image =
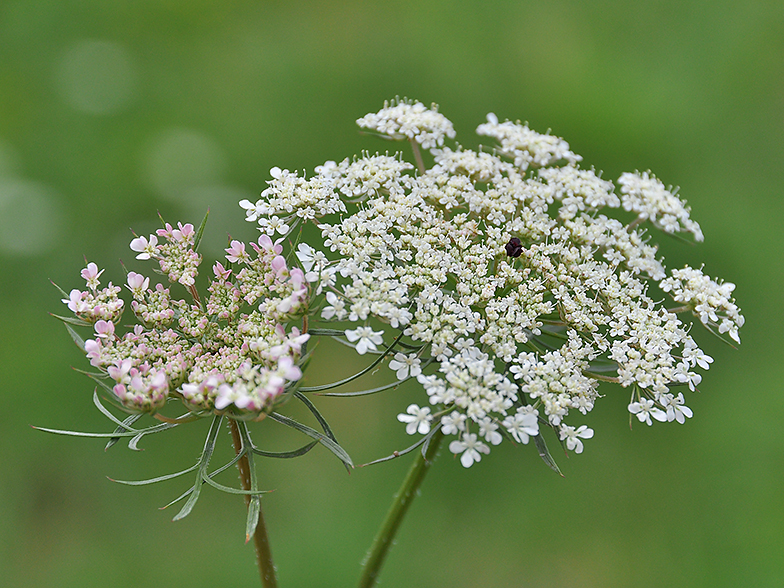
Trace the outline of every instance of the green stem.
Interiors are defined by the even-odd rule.
[[[397,531],[423,480],[425,475],[432,464],[443,437],[440,430],[433,435],[424,457],[421,451],[417,451],[417,456],[393,501],[393,502],[364,562],[362,575],[359,584],[359,588],[372,588],[376,583],[385,558],[392,544]]]
[[[260,508],[258,522],[253,538],[261,580],[262,588],[277,588],[278,584],[269,541],[263,516],[263,512]],[[237,463],[240,474],[241,484],[244,490],[251,490],[250,468],[248,459],[245,453]],[[233,419],[228,419],[234,447],[237,454],[243,451],[243,446],[238,426]],[[245,495],[246,507],[250,504],[250,495]],[[250,448],[244,448],[248,452]]]
[[[409,141],[412,147],[413,153],[417,166],[418,170],[422,175],[425,174],[426,170],[424,163],[418,143],[413,139]]]

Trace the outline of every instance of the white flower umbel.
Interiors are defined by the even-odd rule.
[[[656,407],[653,401],[643,397],[640,401],[631,403],[628,408],[629,412],[637,417],[640,422],[644,422],[650,426],[652,423],[651,417],[655,418],[658,421],[663,422],[668,420],[666,413]]]
[[[361,355],[391,344],[369,325],[385,323],[400,346],[391,350],[389,364],[399,381],[415,375],[430,400],[432,421],[409,411],[401,416],[409,432],[427,429],[456,437],[449,447],[468,468],[504,438],[523,445],[547,426],[554,429],[569,450],[580,453],[594,430],[568,421],[592,410],[599,395],[599,381],[632,389],[629,411],[643,422],[683,422],[692,415],[681,392],[696,389],[713,360],[696,345],[691,319],[737,341],[744,320],[731,295],[734,285],[715,281],[692,267],[668,272],[654,240],[655,229],[704,238],[684,201],[648,172],[622,175],[616,184],[595,171],[578,167],[581,159],[563,139],[491,115],[476,131],[498,143],[480,152],[448,144],[454,136],[453,125],[434,108],[412,101],[397,101],[357,120],[360,127],[412,144],[415,162],[410,164],[401,154],[366,154],[318,166],[310,179],[276,168],[259,202],[241,205],[264,231],[278,222],[312,221],[321,230],[324,251],[301,245],[298,256],[307,273],[322,264],[321,275],[331,276],[320,318],[355,323],[343,332]],[[419,149],[429,149],[433,164],[428,170]]]
[[[462,454],[460,460],[462,465],[467,468],[477,462],[481,461],[481,454],[489,454],[490,450],[488,446],[479,440],[476,434],[467,433],[459,440],[452,441],[449,446],[449,450],[456,455]]]
[[[433,105],[429,108],[425,107],[422,103],[405,100],[386,101],[383,109],[376,113],[371,113],[357,120],[358,126],[398,139],[404,138],[416,140],[425,149],[429,149],[443,145],[445,136],[451,139],[456,136],[452,123],[445,117],[437,112],[437,106]]]
[[[690,209],[658,179],[648,172],[641,173],[623,173],[618,182],[621,186],[622,200],[624,209],[638,214],[640,220],[650,219],[656,226],[669,233],[685,231],[693,234],[696,241],[703,241],[703,234],[698,224],[690,218]]]
[[[349,342],[356,342],[356,350],[361,356],[369,351],[377,351],[377,346],[383,343],[383,331],[374,332],[371,327],[363,326],[353,330],[346,330],[345,335]]]
[[[570,426],[562,426],[559,431],[560,439],[565,442],[567,449],[574,451],[576,453],[582,453],[584,446],[581,439],[589,439],[593,437],[594,431],[585,425],[583,425],[576,429]]]
[[[407,409],[407,413],[403,414],[399,414],[397,418],[400,422],[407,423],[406,427],[406,431],[410,436],[416,433],[425,434],[430,431],[431,423],[433,417],[430,413],[430,408],[421,408],[415,404],[411,404]]]
[[[395,370],[397,379],[399,380],[403,380],[410,376],[415,377],[422,373],[421,366],[421,360],[414,354],[407,355],[402,353],[397,353],[389,363],[390,369]]]
[[[513,159],[515,165],[524,171],[531,165],[538,167],[546,166],[564,160],[574,164],[581,161],[582,157],[571,152],[568,143],[562,139],[548,134],[544,135],[531,130],[528,126],[510,122],[499,123],[497,118],[493,113],[487,115],[487,123],[480,125],[477,129],[477,134],[491,137],[496,139],[500,145],[499,151],[505,156]]]

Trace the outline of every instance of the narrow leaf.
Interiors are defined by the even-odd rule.
[[[68,323],[64,323],[66,328],[76,345],[80,348],[82,352],[86,352],[85,350],[84,341],[81,336],[80,337]]]
[[[208,477],[212,478],[222,472],[236,464],[239,460],[243,454],[238,454],[231,460],[216,470],[214,472],[210,473]],[[187,497],[193,492],[194,488],[192,487],[186,491],[176,498],[167,504],[162,507],[159,507],[159,510],[163,510]],[[205,483],[203,480],[201,484]]]
[[[363,464],[358,467],[363,467],[375,464],[392,460],[408,453],[412,451],[423,444],[428,440],[428,437],[423,437],[412,445],[405,449],[400,451],[394,451],[391,455]]]
[[[98,372],[91,372],[75,367],[70,368],[76,372],[89,377],[96,378],[102,378],[106,379],[108,377],[106,373]]]
[[[316,440],[328,449],[346,465],[353,467],[353,463],[348,455],[343,448],[331,439],[323,434],[309,427],[282,415],[274,412],[269,415],[275,421],[293,428]]]
[[[136,431],[122,432],[117,431],[110,433],[94,433],[54,429],[32,426],[34,429],[48,433],[65,435],[70,436],[94,438],[104,438],[127,437],[132,437],[138,434]]]
[[[131,439],[128,444],[128,448],[134,451],[143,451],[143,449],[137,446],[140,441],[145,434],[144,432],[140,432],[140,433]]]
[[[341,393],[337,392],[332,392],[314,393],[318,396],[333,397],[350,397],[370,395],[386,390],[396,388],[406,380],[398,381],[385,385],[376,388],[358,391]]]
[[[254,535],[258,525],[261,509],[261,496],[257,495],[252,495],[248,502],[248,510],[246,522],[246,544]]]
[[[206,214],[197,230],[193,250],[197,251],[204,232],[209,214],[209,209],[208,207]]]
[[[318,396],[335,397],[349,397],[371,395],[383,391],[396,388],[402,384],[410,380],[415,378],[415,376],[409,376],[402,380],[398,380],[388,384],[375,388],[365,390],[350,392],[338,393],[340,392],[332,392],[314,393]],[[422,365],[422,370],[435,360],[431,358]]]
[[[433,437],[436,433],[440,431],[441,427],[439,425],[433,429],[425,436],[421,451],[422,457],[427,460],[427,452],[429,448],[430,443]]]
[[[80,437],[97,438],[134,437],[141,433],[146,434],[155,433],[178,426],[175,424],[163,423],[146,428],[128,431],[122,431],[116,430],[110,433],[96,433],[62,430],[33,426],[34,429],[49,433]]]
[[[297,392],[295,395],[308,409],[315,417],[328,437],[337,443],[337,440],[328,423],[315,406],[308,398],[301,393]]]
[[[117,425],[128,431],[134,431],[134,429],[126,426],[123,422],[118,419],[110,412],[103,406],[97,393],[97,388],[95,388],[93,396],[93,402],[100,412],[110,420]]]
[[[59,285],[54,282],[50,280],[50,282],[61,294],[65,299],[69,299],[69,294],[64,291]]]
[[[298,457],[305,454],[311,450],[319,442],[315,440],[298,449],[287,452],[269,452],[253,447],[252,452],[263,457],[278,458],[282,458],[284,459]]]
[[[198,500],[203,483],[207,477],[207,468],[214,449],[215,442],[223,417],[221,416],[214,416],[211,426],[206,439],[203,451],[198,463],[199,466],[196,480],[189,497],[185,504],[177,515],[173,519],[173,521],[181,520],[190,513]]]
[[[297,392],[295,395],[310,411],[318,421],[326,435],[339,446],[339,444],[334,434],[325,418],[320,413],[313,403],[301,393]],[[350,471],[349,465],[345,464],[345,467]]]
[[[258,491],[258,480],[254,462],[253,460],[254,456],[251,450],[253,445],[246,422],[239,422],[238,427],[242,443],[242,454],[247,457],[250,477],[250,489],[253,493]],[[254,534],[258,525],[261,509],[260,496],[256,495],[251,495],[248,499],[248,510],[246,522],[246,544]]]
[[[109,478],[108,479],[114,482],[125,485],[136,486],[146,485],[155,483],[175,478],[193,471],[199,467],[198,463],[182,471],[150,479],[134,481],[121,480]]]
[[[315,336],[320,336],[341,337],[345,335],[345,331],[334,329],[317,328],[313,328],[308,331],[309,334]]]
[[[545,441],[541,433],[539,435],[533,436],[534,441],[540,456],[543,460],[545,464],[558,474],[564,477],[557,464],[552,457],[548,449]]]
[[[77,317],[65,317],[52,313],[48,313],[53,317],[58,319],[63,322],[76,326],[85,327],[89,327],[93,324]]]
[[[374,369],[388,354],[397,344],[404,334],[402,333],[393,341],[393,343],[382,352],[379,357],[364,369],[354,375],[337,382],[318,386],[304,387],[300,387],[300,392],[316,392],[335,388],[352,381],[358,378]]]
[[[105,377],[96,376],[96,375],[84,372],[82,372],[86,375],[100,386],[110,395],[110,398],[114,396],[114,392],[112,388],[104,381]]]
[[[219,490],[230,494],[241,495],[248,495],[253,496],[271,492],[267,490],[246,490],[229,487],[221,484],[212,480],[212,476],[205,476],[203,481],[209,485]]]
[[[128,426],[141,418],[142,414],[132,414],[122,421],[121,425],[116,428],[115,432],[133,431],[134,430]],[[108,441],[106,447],[105,445],[104,451],[108,450],[120,440],[120,437],[113,437]]]

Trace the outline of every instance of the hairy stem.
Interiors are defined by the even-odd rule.
[[[253,537],[259,571],[263,588],[277,588],[278,584],[269,541],[263,516],[263,512],[260,508],[258,523]],[[240,474],[242,488],[247,491],[251,489],[250,467],[247,455],[243,455],[237,463]],[[243,450],[243,446],[238,426],[233,419],[228,419],[235,451],[238,455]],[[246,507],[250,501],[250,495],[245,495]],[[245,447],[246,451],[251,449]]]
[[[417,451],[417,456],[393,501],[382,525],[372,544],[363,564],[363,569],[359,584],[359,588],[370,588],[375,586],[385,558],[392,544],[397,531],[423,480],[425,475],[432,464],[443,437],[440,430],[433,435],[424,457],[421,451]]]

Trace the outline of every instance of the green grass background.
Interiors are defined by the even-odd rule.
[[[198,222],[207,206],[212,210],[207,243],[215,255],[229,231],[236,238],[254,238],[236,202],[259,194],[273,166],[311,170],[322,161],[391,147],[358,133],[353,121],[398,94],[440,104],[466,147],[479,144],[473,130],[489,111],[565,137],[579,154],[613,180],[624,171],[652,169],[667,184],[679,185],[707,239],[693,248],[662,240],[669,267],[705,263],[706,272],[737,284],[736,297],[747,319],[738,351],[704,333],[696,333],[716,362],[689,403],[696,416],[685,425],[628,426],[627,394],[610,387],[586,422],[597,431],[581,456],[557,456],[566,478],[559,478],[542,464],[532,449],[504,443],[468,472],[443,452],[404,524],[382,575],[382,587],[781,587],[784,583],[784,408],[782,396],[782,296],[784,116],[784,4],[776,1],[483,1],[379,1],[296,2],[177,0],[1,0],[0,7],[0,574],[6,587],[258,586],[251,545],[244,545],[242,500],[207,489],[192,515],[172,524],[173,512],[156,510],[188,487],[185,479],[139,489],[116,485],[105,478],[146,478],[189,466],[198,455],[207,422],[143,442],[144,453],[118,446],[106,454],[100,441],[54,437],[30,430],[29,424],[97,431],[108,426],[90,403],[91,384],[68,367],[87,365],[63,328],[46,313],[65,311],[49,278],[67,290],[81,285],[83,255],[107,269],[103,277],[122,283],[121,259],[134,269],[129,227],[144,235],[155,227],[157,210],[168,219]],[[258,469],[264,487],[276,490],[263,499],[282,588],[353,586],[361,559],[409,462],[407,458],[349,474],[321,447],[296,461],[263,461]],[[421,394],[413,388],[359,400],[321,399],[319,405],[358,464],[406,446],[407,438],[393,416]],[[321,360],[308,374],[311,382],[350,373],[360,362],[326,345]],[[264,422],[255,437],[268,448],[293,447],[300,440]]]

